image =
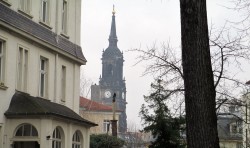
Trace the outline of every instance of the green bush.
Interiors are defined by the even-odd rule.
[[[90,148],[119,148],[123,146],[125,142],[122,139],[115,137],[105,134],[101,134],[97,135],[96,134],[92,134],[91,136],[90,134]]]

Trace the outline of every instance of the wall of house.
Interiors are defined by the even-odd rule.
[[[30,13],[26,15],[31,18],[34,21],[40,24],[45,27],[50,29],[54,32],[61,35],[62,31],[61,27],[62,25],[62,11],[63,3],[62,5],[63,0],[47,0],[49,3],[49,22],[45,24],[41,23],[42,17],[42,11],[41,7],[42,3],[42,0],[30,0],[30,4],[31,6]],[[81,0],[66,0],[68,5],[68,13],[67,17],[68,21],[67,28],[67,34],[65,34],[69,39],[72,42],[78,44],[76,45],[80,45],[80,41],[81,25],[80,27],[81,21]],[[20,0],[3,0],[10,4],[11,8],[16,11],[20,10]]]
[[[243,125],[243,129],[242,132],[243,130],[242,136],[243,134],[242,138],[243,136],[243,147],[249,147],[250,145],[250,137],[249,139],[250,135],[249,137],[250,125],[249,126],[250,118],[250,110],[249,106],[250,102],[250,95],[249,93],[247,94],[242,96],[242,101],[245,101],[247,105],[248,106],[244,105],[241,108],[242,112],[242,116],[243,120],[244,121],[242,127]]]
[[[12,97],[16,90],[26,92],[33,96],[39,96],[39,89],[40,57],[45,57],[48,61],[48,71],[46,75],[48,76],[47,87],[48,92],[46,97],[43,98],[66,106],[78,113],[79,113],[79,98],[80,66],[81,64],[65,56],[69,53],[64,52],[58,53],[50,48],[49,50],[47,43],[38,43],[34,40],[24,38],[24,36],[15,32],[15,30],[7,30],[0,25],[0,40],[3,40],[5,44],[4,74],[5,76],[3,81],[4,87],[0,86],[0,147],[9,148],[9,145],[13,137],[14,131],[17,126],[22,123],[30,123],[38,128],[40,141],[42,145],[39,147],[47,147],[46,144],[51,145],[51,141],[46,140],[45,137],[57,124],[64,129],[66,138],[72,139],[72,132],[77,129],[82,131],[84,142],[84,147],[89,148],[89,129],[82,126],[70,124],[65,122],[46,119],[10,119],[6,120],[4,113],[8,108]],[[68,26],[67,34],[63,35],[61,27],[62,23],[62,0],[49,0],[49,23],[47,24],[41,23],[41,4],[42,0],[30,0],[31,4],[31,10],[29,15],[19,12],[20,8],[19,0],[0,0],[0,3],[8,5],[11,9],[20,13],[26,16],[35,22],[78,45],[80,45],[81,0],[67,0],[68,6],[68,21],[67,28]],[[27,84],[27,90],[20,90],[17,86],[18,64],[18,59],[19,47],[25,48],[28,52],[28,60],[27,81],[24,82]],[[62,101],[61,96],[61,84],[62,86],[61,76],[62,66],[66,67],[65,101]],[[71,147],[71,143],[66,141],[65,147]]]
[[[41,148],[51,148],[52,146],[52,136],[54,129],[58,127],[60,129],[60,133],[61,133],[63,147],[66,148],[72,147],[72,141],[66,140],[65,139],[72,139],[73,136],[76,131],[80,131],[80,139],[82,147],[89,147],[89,128],[83,128],[83,126],[75,124],[64,122],[59,120],[49,119],[9,119],[7,122],[6,128],[8,128],[8,131],[6,131],[5,135],[3,148],[9,148],[9,145],[12,145],[14,141],[38,141],[40,145]],[[34,137],[28,138],[29,137],[24,138],[15,136],[16,132],[19,126],[27,123],[32,125],[37,129],[38,133],[38,137]],[[48,140],[47,136],[51,136]]]
[[[74,63],[70,60],[66,58],[62,55],[52,52],[48,49],[45,49],[32,42],[21,38],[17,35],[13,36],[14,33],[10,33],[4,30],[0,30],[0,39],[5,39],[6,48],[5,69],[5,85],[9,88],[5,90],[0,89],[1,97],[0,102],[2,105],[5,104],[4,107],[1,107],[1,113],[4,113],[7,109],[11,100],[12,95],[14,94],[15,90],[19,90],[16,85],[17,83],[17,67],[18,51],[20,46],[25,47],[28,51],[28,69],[27,84],[27,91],[21,90],[28,93],[33,96],[39,96],[40,62],[40,57],[45,57],[48,61],[48,71],[47,75],[48,77],[48,81],[47,88],[48,94],[45,98],[57,103],[65,105],[73,110],[78,113],[80,108],[78,107],[79,101],[79,92],[80,70],[80,64]],[[66,82],[65,102],[61,101],[61,83],[62,85],[61,76],[61,70],[62,66],[66,66]],[[0,115],[0,123],[4,122],[3,121],[3,114]]]
[[[0,39],[5,40],[6,55],[5,60],[5,85],[9,88],[5,90],[0,89],[1,99],[1,104],[5,104],[3,108],[1,108],[1,113],[7,110],[11,97],[14,93],[17,88],[17,67],[18,51],[20,46],[28,50],[28,71],[27,90],[26,92],[33,96],[39,96],[39,78],[40,58],[41,56],[47,58],[49,62],[48,71],[48,89],[48,94],[45,98],[55,102],[63,104],[77,112],[79,112],[79,93],[80,71],[80,64],[75,63],[71,60],[67,58],[62,54],[58,54],[50,49],[46,48],[42,45],[37,45],[34,41],[25,39],[20,35],[19,35],[14,32],[0,28]],[[79,45],[80,43],[80,20],[81,0],[68,0],[67,2],[69,7],[68,10],[68,36],[70,41]],[[49,25],[52,31],[60,34],[60,30],[61,22],[62,0],[47,0],[49,3]],[[45,27],[41,22],[41,4],[42,0],[38,0],[34,1],[30,0],[31,6],[31,10],[29,15],[32,16],[32,20],[40,24]],[[61,96],[61,70],[62,66],[66,66],[66,85],[65,102],[62,102],[60,98]],[[16,11],[20,12],[20,4],[19,0],[3,0],[10,4],[10,8]],[[0,123],[4,122],[3,121],[3,114],[0,115]]]
[[[240,146],[242,143],[242,141],[238,140],[240,141],[228,140],[226,141],[220,140],[220,148],[242,148]]]
[[[93,134],[102,134],[107,132],[103,132],[103,124],[104,120],[113,120],[113,116],[112,112],[96,112],[92,111],[94,112],[88,111],[80,111],[80,114],[83,118],[93,122],[99,125],[94,127],[93,126],[90,130],[90,133]],[[119,115],[121,114],[116,114],[116,119],[119,119]],[[109,133],[111,134],[111,128]],[[118,123],[118,121],[116,122]],[[118,126],[118,124],[116,125]]]

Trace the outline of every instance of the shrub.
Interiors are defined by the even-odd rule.
[[[125,142],[121,139],[116,137],[105,134],[101,134],[95,135],[97,134],[94,134],[90,135],[90,148],[119,148],[123,146]]]

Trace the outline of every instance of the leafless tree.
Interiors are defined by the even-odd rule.
[[[216,90],[217,106],[218,111],[220,110],[222,105],[227,101],[239,99],[243,92],[246,88],[245,81],[238,79],[237,75],[242,72],[244,72],[241,62],[250,62],[250,52],[249,37],[246,31],[240,31],[234,26],[232,26],[232,23],[227,22],[223,27],[218,29],[211,27],[209,33],[210,49],[211,55],[211,59]],[[183,82],[183,72],[180,54],[180,49],[171,47],[170,43],[168,42],[164,43],[159,47],[155,43],[150,47],[145,50],[140,48],[136,49],[128,50],[140,53],[137,57],[137,64],[143,62],[147,64],[143,75],[151,74],[157,79],[163,79],[165,84],[165,89],[173,93],[172,101],[174,106],[175,111],[180,109],[180,104],[184,103],[183,98],[183,93],[184,89]]]
[[[93,81],[89,78],[86,77],[82,71],[80,78],[80,96],[82,96],[86,98],[90,98],[91,85],[93,84]]]
[[[240,94],[245,88],[245,83],[241,80],[237,79],[237,74],[243,70],[241,65],[242,61],[250,61],[249,38],[249,26],[244,26],[243,24],[243,29],[237,26],[231,25],[231,22],[227,22],[222,28],[218,29],[211,28],[210,31],[209,37],[211,53],[211,59],[214,81],[214,86],[216,90],[217,104],[217,112],[221,108],[222,104],[228,104],[232,103],[239,104],[239,101],[233,102],[241,96]],[[138,63],[147,61],[147,62],[148,64],[143,74],[152,74],[156,79],[160,79],[164,80],[165,84],[165,89],[171,92],[172,96],[176,95],[179,97],[172,97],[174,101],[178,102],[178,104],[183,102],[184,93],[184,78],[182,60],[178,52],[177,53],[173,52],[176,51],[170,46],[170,42],[162,45],[159,49],[155,44],[150,48],[146,50],[140,49],[134,49],[129,51],[135,51],[141,54],[137,57]],[[249,5],[250,2],[242,0],[237,0],[244,3],[244,7],[239,8],[249,10]],[[249,12],[248,10],[248,15],[243,21],[249,20]],[[239,5],[240,6],[238,2],[237,9]],[[189,53],[190,56],[193,53]],[[150,63],[148,61],[152,61]]]
[[[238,26],[236,27],[239,31],[246,32],[249,36],[250,26],[250,1],[248,0],[233,0],[232,2],[234,7],[229,7],[229,8],[234,10],[240,13],[241,14],[241,18],[236,22],[231,22],[234,24]]]

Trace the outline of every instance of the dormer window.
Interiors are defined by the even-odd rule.
[[[239,121],[237,121],[230,124],[230,133],[233,134],[242,134],[242,123]]]
[[[41,17],[42,22],[47,23],[45,24],[49,24],[49,0],[42,0],[42,5],[41,12],[42,16]]]
[[[23,47],[19,47],[18,57],[17,62],[18,60],[17,65],[18,68],[17,69],[17,90],[27,92],[27,88],[28,72],[28,50]]]
[[[68,4],[67,0],[63,0],[62,16],[62,33],[66,35],[67,33],[67,26],[68,28],[67,24],[68,20],[67,21],[68,9]]]
[[[67,101],[65,100],[66,90],[66,66],[62,66],[61,73],[61,101],[63,102]]]
[[[5,57],[5,42],[4,41],[0,39],[0,86],[3,85],[4,85],[4,75],[5,63],[5,59],[4,61]]]
[[[3,41],[0,41],[0,80],[4,79],[2,78],[3,76],[3,59],[4,55],[3,50]]]
[[[237,132],[237,125],[236,124],[232,124],[231,127],[231,133],[236,134]]]
[[[20,0],[20,10],[28,14],[30,14],[30,7],[31,9],[30,4],[30,0]]]
[[[43,98],[47,97],[48,87],[47,82],[48,84],[48,59],[41,57],[40,62],[40,77],[39,92],[39,96],[41,97],[45,97]]]

